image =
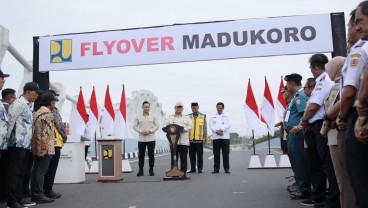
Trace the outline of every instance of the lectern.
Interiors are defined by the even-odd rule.
[[[99,157],[98,164],[99,176],[98,181],[101,182],[114,182],[119,181],[123,179],[122,172],[122,162],[121,143],[122,139],[101,139],[96,141],[98,141],[98,153]]]
[[[171,124],[161,129],[165,132],[170,145],[171,157],[171,170],[167,172],[166,173],[166,177],[163,178],[164,182],[166,180],[183,180],[188,179],[182,171],[178,169],[178,159],[176,153],[177,145],[178,141],[180,138],[181,131],[183,130],[183,127],[175,124]]]

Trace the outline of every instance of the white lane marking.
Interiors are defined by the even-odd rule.
[[[168,154],[157,155],[153,157],[160,157],[172,154],[170,153],[166,153]],[[128,160],[131,162],[136,162],[140,160],[137,159],[135,160]],[[148,160],[148,157],[145,157],[146,160]]]
[[[233,194],[246,194],[248,192],[233,192]]]
[[[242,183],[247,183],[249,181],[242,181]]]
[[[131,206],[128,208],[136,208],[136,206]]]
[[[208,158],[209,160],[215,157],[213,155]]]

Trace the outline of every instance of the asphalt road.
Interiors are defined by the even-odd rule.
[[[230,156],[230,168],[231,174],[227,174],[221,169],[219,174],[211,174],[213,163],[212,154],[209,150],[204,152],[204,172],[201,174],[186,174],[192,179],[183,181],[163,181],[164,173],[170,169],[170,155],[159,155],[156,157],[155,170],[156,176],[148,176],[148,166],[145,167],[145,175],[142,177],[136,177],[137,169],[137,160],[131,160],[131,164],[133,172],[123,174],[123,181],[116,183],[97,183],[97,174],[88,174],[86,177],[86,182],[79,184],[56,184],[53,189],[63,194],[62,198],[58,199],[54,203],[35,205],[39,207],[66,208],[162,208],[186,208],[190,207],[207,208],[220,208],[229,207],[233,208],[256,207],[289,208],[302,207],[299,201],[291,201],[285,187],[291,183],[284,178],[292,174],[290,169],[267,169],[247,170],[251,152],[249,151],[231,151]],[[262,155],[266,155],[266,152],[260,154],[262,163],[264,161]]]

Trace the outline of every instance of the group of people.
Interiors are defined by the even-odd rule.
[[[286,85],[284,89],[284,98],[288,104],[284,114],[283,126],[287,143],[287,149],[295,176],[295,183],[287,187],[290,192],[291,199],[300,199],[302,205],[318,207],[339,208],[351,208],[355,207],[364,208],[368,207],[368,112],[368,1],[363,1],[350,14],[348,29],[347,57],[335,57],[330,60],[323,54],[314,54],[309,58],[310,70],[313,76],[306,81],[303,88],[302,83],[302,76],[295,73],[285,76]]]
[[[37,203],[50,203],[63,195],[52,190],[60,156],[60,151],[67,138],[60,114],[55,104],[58,99],[58,94],[52,90],[42,91],[36,82],[29,82],[24,85],[22,94],[18,99],[16,96],[16,91],[12,89],[2,89],[8,74],[4,74],[0,68],[0,90],[2,90],[2,97],[0,104],[0,202],[6,202],[8,208],[22,208],[35,205]]]
[[[191,106],[192,113],[188,115],[183,115],[184,106],[182,102],[177,102],[174,107],[175,113],[167,117],[163,125],[164,127],[174,123],[184,128],[183,129],[178,140],[176,151],[177,158],[180,158],[180,170],[184,173],[184,177],[186,177],[186,173],[202,173],[203,169],[203,145],[207,140],[207,118],[205,114],[199,112],[199,107],[198,103],[192,103]],[[134,121],[133,127],[139,134],[138,144],[139,166],[139,170],[137,176],[144,176],[144,161],[146,149],[147,149],[149,160],[149,175],[154,176],[154,159],[155,137],[155,132],[159,129],[159,125],[155,116],[149,113],[150,103],[145,100],[142,105],[143,112],[136,117]],[[224,104],[220,102],[216,104],[217,113],[210,118],[209,126],[212,132],[211,138],[213,143],[214,165],[212,173],[215,174],[219,173],[220,169],[220,160],[221,152],[222,150],[224,172],[228,174],[230,173],[229,157],[230,147],[230,136],[229,132],[231,124],[229,116],[223,112],[224,108]],[[189,149],[190,166],[191,165],[189,172],[187,169],[188,148]]]

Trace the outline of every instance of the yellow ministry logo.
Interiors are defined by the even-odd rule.
[[[71,62],[72,60],[72,41],[71,39],[68,39],[64,40],[51,40],[50,49],[50,62],[53,63],[58,63]]]

